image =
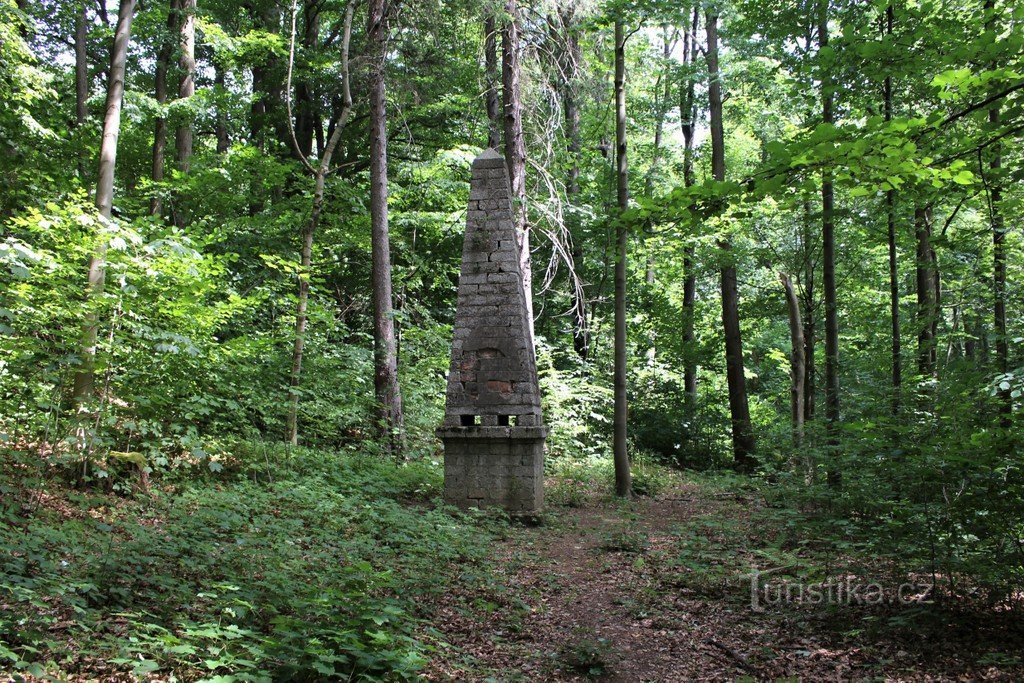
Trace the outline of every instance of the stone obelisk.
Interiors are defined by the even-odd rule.
[[[491,148],[474,160],[449,373],[444,424],[437,432],[445,447],[445,501],[460,507],[500,506],[513,513],[535,513],[542,510],[544,443],[548,431],[542,420],[536,365],[519,262],[509,178],[503,156]]]

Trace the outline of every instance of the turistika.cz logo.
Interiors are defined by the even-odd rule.
[[[932,603],[933,584],[924,582],[907,582],[891,587],[875,582],[864,582],[860,577],[848,576],[834,580],[808,583],[773,576],[789,567],[780,567],[767,570],[753,570],[750,575],[750,606],[753,611],[762,612],[769,607],[784,605],[803,605],[872,606],[887,604],[910,605]]]

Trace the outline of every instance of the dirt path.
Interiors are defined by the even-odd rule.
[[[546,526],[517,529],[494,550],[494,576],[451,592],[431,620],[453,647],[433,661],[426,675],[432,680],[562,681],[596,678],[611,681],[777,680],[784,677],[805,680],[887,679],[892,680],[1020,680],[1020,663],[999,666],[987,665],[975,637],[948,631],[922,639],[864,638],[863,615],[823,614],[801,610],[754,612],[750,607],[749,584],[736,564],[756,565],[756,542],[762,534],[747,513],[757,502],[682,485],[659,497],[622,506],[606,501],[558,510]]]

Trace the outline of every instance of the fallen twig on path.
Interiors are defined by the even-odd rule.
[[[747,657],[725,644],[715,639],[707,638],[703,642],[717,648],[726,654],[738,664],[743,669],[753,674],[758,672],[757,667],[752,664]]]

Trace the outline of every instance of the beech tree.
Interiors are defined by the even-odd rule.
[[[124,94],[127,56],[136,4],[136,0],[120,0],[117,23],[111,48],[100,152],[98,178],[95,193],[95,205],[102,221],[111,221],[114,196],[114,178],[121,125],[121,111]],[[95,364],[99,323],[95,299],[103,293],[105,281],[105,261],[107,246],[104,237],[98,237],[94,253],[90,257],[85,291],[86,305],[79,355],[79,365],[74,377],[73,398],[80,412],[89,413],[89,403],[95,398]]]
[[[615,131],[616,197],[619,214],[614,221],[616,236],[614,318],[614,433],[613,443],[616,494],[621,497],[632,497],[632,488],[629,455],[627,449],[628,400],[627,395],[627,305],[626,301],[628,230],[622,215],[629,207],[629,185],[626,126],[627,122],[625,87],[625,56],[626,36],[622,18],[616,17],[614,24],[615,52],[615,100],[616,122]]]
[[[732,437],[735,465],[738,470],[749,472],[754,468],[753,452],[755,444],[749,412],[739,314],[739,297],[736,266],[730,254],[731,245],[727,237],[717,241],[722,254],[721,277],[722,317],[725,337],[726,366],[732,430]],[[708,73],[708,88],[712,154],[712,175],[716,181],[724,182],[726,178],[724,129],[718,41],[718,10],[711,6],[706,12],[706,58]]]
[[[368,41],[370,107],[370,206],[372,229],[372,277],[374,332],[374,365],[375,393],[379,411],[379,420],[386,449],[396,456],[401,456],[403,420],[402,403],[397,374],[397,353],[392,293],[392,274],[388,211],[388,189],[387,126],[385,76],[389,30],[389,18],[385,0],[369,0]]]
[[[346,7],[343,21],[340,53],[341,83],[341,107],[331,122],[332,133],[315,168],[302,154],[301,145],[292,133],[296,150],[314,181],[314,187],[311,212],[302,232],[300,256],[299,286],[296,308],[292,361],[289,377],[289,408],[286,427],[288,442],[294,446],[298,444],[298,415],[300,398],[299,391],[307,322],[307,313],[312,262],[313,241],[320,224],[327,176],[331,169],[334,154],[344,132],[353,106],[350,83],[349,58],[354,10],[354,2],[349,2]],[[291,54],[294,50],[294,25],[295,15],[293,11],[293,26]],[[290,87],[287,94],[290,99]]]

